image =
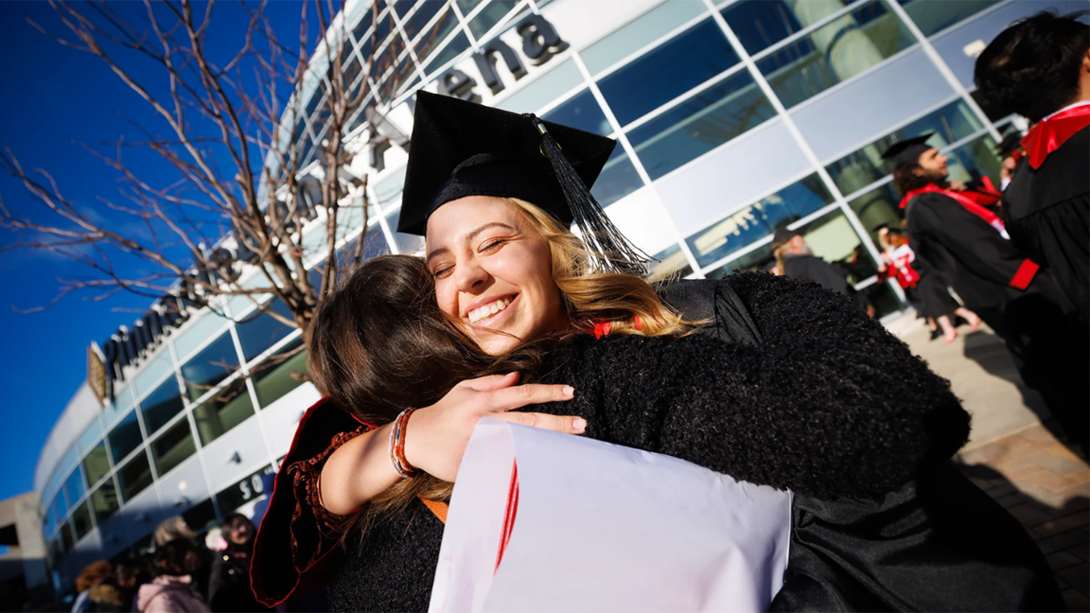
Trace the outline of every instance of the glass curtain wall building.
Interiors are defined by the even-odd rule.
[[[348,141],[359,144],[368,159],[366,254],[413,253],[422,247],[420,239],[396,233],[415,91],[441,92],[615,137],[620,143],[593,191],[623,232],[660,261],[656,274],[716,278],[735,270],[762,268],[772,261],[770,238],[778,227],[798,228],[817,255],[840,267],[884,316],[905,308],[899,287],[876,280],[875,225],[900,221],[902,213],[880,153],[892,140],[932,130],[932,143],[950,157],[951,178],[964,180],[986,174],[999,183],[995,143],[1014,118],[992,115],[975,100],[971,76],[975,57],[996,34],[1016,19],[1050,7],[1064,13],[1085,8],[1085,2],[1056,0],[521,0],[351,0],[339,19],[349,40],[344,69],[352,88],[369,92],[348,128]],[[84,563],[141,545],[162,518],[181,513],[197,528],[238,509],[249,511],[264,495],[261,476],[278,468],[299,419],[319,393],[298,374],[306,369],[300,331],[284,326],[243,297],[193,315],[128,374],[114,401],[102,409],[86,384],[74,395],[42,452],[35,478],[51,560],[61,585],[69,585]],[[328,129],[321,70],[316,70],[300,102],[306,114],[293,125],[309,172]],[[323,253],[324,228],[317,222],[303,242]],[[347,246],[360,239],[359,222],[342,240]],[[307,266],[321,266],[317,254]]]

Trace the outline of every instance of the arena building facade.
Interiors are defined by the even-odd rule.
[[[764,267],[771,261],[771,235],[780,226],[798,229],[817,255],[842,267],[883,317],[905,308],[900,288],[876,280],[875,225],[899,220],[902,212],[879,153],[893,139],[934,131],[932,143],[949,156],[952,179],[999,175],[994,145],[1017,118],[992,115],[973,97],[972,70],[976,54],[1010,22],[1048,7],[1066,13],[1085,8],[1085,2],[1052,0],[464,0],[351,0],[332,27],[350,36],[344,69],[357,90],[366,85],[373,91],[350,124],[349,141],[360,153],[352,165],[368,175],[365,253],[411,253],[421,249],[421,239],[396,232],[415,92],[423,88],[615,137],[619,144],[593,191],[618,225],[646,252],[658,255],[658,273],[715,278],[734,270]],[[103,406],[89,383],[79,388],[57,422],[40,456],[34,482],[56,587],[69,587],[83,564],[143,547],[160,520],[180,513],[197,529],[235,511],[250,512],[265,496],[263,475],[278,469],[302,413],[320,394],[296,374],[306,369],[299,331],[280,324],[243,297],[165,321],[160,315],[114,335],[89,360],[120,373]],[[320,79],[314,78],[299,100],[307,115],[294,126],[310,168],[327,129]],[[316,222],[304,231],[315,247],[324,240],[324,224]],[[359,223],[343,240],[359,240]]]

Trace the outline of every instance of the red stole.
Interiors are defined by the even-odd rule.
[[[1085,104],[1067,110],[1040,122],[1030,130],[1021,142],[1029,158],[1029,165],[1034,169],[1038,169],[1049,155],[1061,146],[1074,134],[1090,125],[1090,105]]]
[[[900,208],[905,208],[911,199],[921,194],[931,192],[938,192],[959,202],[966,210],[982,219],[998,231],[1006,239],[1010,239],[1002,220],[990,210],[965,194],[941,188],[932,183],[924,187],[908,192],[901,201]]]

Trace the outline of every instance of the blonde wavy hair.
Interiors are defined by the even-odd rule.
[[[542,209],[526,201],[514,198],[504,198],[549,244],[552,260],[552,272],[554,281],[560,290],[571,320],[577,329],[584,332],[592,331],[596,323],[610,322],[610,333],[652,336],[681,335],[688,333],[700,322],[688,322],[666,306],[646,278],[620,272],[604,272],[595,270],[594,259],[583,241]]]

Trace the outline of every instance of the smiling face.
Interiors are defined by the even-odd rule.
[[[430,216],[427,227],[428,266],[434,277],[438,306],[489,355],[501,355],[528,341],[547,333],[566,329],[570,324],[560,293],[552,277],[552,260],[549,245],[514,205],[503,199],[483,196],[470,196],[444,204]]]

